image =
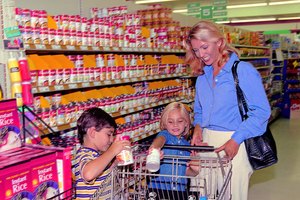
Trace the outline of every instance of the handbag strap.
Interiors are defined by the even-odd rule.
[[[238,103],[239,111],[243,121],[247,119],[248,117],[247,112],[248,114],[249,109],[242,90],[239,85],[239,81],[237,72],[237,68],[240,61],[235,61],[232,67],[232,72],[236,88],[236,91]]]

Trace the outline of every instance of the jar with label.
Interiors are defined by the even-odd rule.
[[[134,162],[132,152],[131,147],[127,146],[129,147],[125,149],[127,150],[122,150],[116,157],[116,158],[118,162],[118,166],[123,166],[131,164]],[[126,136],[122,136],[121,135],[120,140],[128,140],[129,142],[130,138],[131,137],[124,135]]]
[[[153,148],[148,156],[147,155],[146,162],[146,168],[151,172],[157,172],[159,170],[160,166],[160,151],[157,149],[155,149]]]

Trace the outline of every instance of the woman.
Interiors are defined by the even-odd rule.
[[[186,43],[186,61],[191,66],[193,73],[197,75],[195,103],[194,108],[194,124],[195,128],[191,145],[200,145],[204,143],[217,147],[216,152],[224,151],[227,156],[232,160],[232,194],[233,200],[247,200],[249,180],[253,170],[249,162],[243,141],[248,138],[260,135],[265,132],[270,114],[270,107],[262,82],[259,72],[249,63],[241,61],[238,65],[238,74],[240,87],[243,91],[250,110],[248,113],[249,119],[242,121],[239,111],[235,86],[231,70],[233,63],[239,59],[237,50],[229,45],[217,25],[212,22],[203,20],[193,26],[188,36]]]

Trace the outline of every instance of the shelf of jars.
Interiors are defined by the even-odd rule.
[[[270,49],[270,46],[258,46],[244,45],[237,44],[233,44],[231,45],[237,48],[243,48],[258,49]]]
[[[135,107],[130,108],[115,112],[108,112],[112,117],[117,118],[122,116],[127,115],[141,111],[152,108],[168,104],[175,101],[181,101],[185,99],[184,97],[175,97],[177,98],[165,99],[160,101],[142,105]],[[67,131],[75,130],[76,128],[76,120],[74,120],[71,122],[66,124],[56,125],[50,125],[49,119],[46,119],[46,120],[42,118],[52,129],[52,130],[56,132]],[[42,132],[44,136],[52,132],[50,130],[46,128],[41,128],[41,132]],[[43,126],[42,124],[39,126]]]
[[[49,86],[38,86],[33,88],[32,90],[33,94],[39,94],[49,92],[55,92],[67,90],[71,90],[85,88],[91,88],[101,86],[121,85],[131,83],[146,81],[157,80],[175,78],[179,78],[187,75],[184,73],[177,73],[175,74],[170,74],[156,75],[141,77],[127,78],[123,79],[119,79],[100,81],[87,82],[77,83],[73,83],[57,85]]]
[[[155,53],[168,54],[168,53],[172,54],[181,53],[179,54],[185,53],[185,50],[181,49],[171,49],[155,48],[151,48],[129,47],[121,47],[99,46],[86,46],[80,45],[82,46],[68,45],[55,45],[35,44],[25,44],[24,46],[24,50],[29,53],[41,52],[51,52],[51,53],[55,52],[59,53],[66,52],[101,52],[106,53],[104,52],[117,53]]]

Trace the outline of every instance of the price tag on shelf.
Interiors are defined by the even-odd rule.
[[[133,50],[132,49],[128,47],[124,47],[120,49],[125,52],[129,52]]]
[[[80,49],[83,50],[88,50],[88,46],[80,46]]]
[[[68,85],[69,89],[74,89],[78,88],[78,85],[75,83],[71,84]]]
[[[64,90],[64,85],[55,85],[54,88],[56,90]]]
[[[120,48],[118,47],[113,47],[112,50],[116,51],[120,51]]]
[[[104,81],[104,84],[107,85],[111,85],[112,83],[112,81],[111,80],[108,80]]]
[[[139,48],[135,48],[137,47],[133,48],[133,52],[134,51],[138,52],[139,50]]]
[[[138,78],[131,78],[131,82],[137,82],[138,80]]]
[[[166,75],[161,75],[161,78],[166,78]]]
[[[77,123],[76,122],[72,122],[71,124],[70,122],[70,127],[72,128],[77,126]]]
[[[33,94],[38,92],[37,88],[32,88],[32,92]]]
[[[71,45],[66,45],[67,50],[75,50],[75,46]]]
[[[103,47],[103,50],[106,51],[111,51],[110,47]]]
[[[51,48],[54,50],[61,50],[62,49],[60,45],[51,45]]]
[[[129,111],[127,112],[131,113],[135,111],[133,108],[131,108],[127,110]]]
[[[82,82],[82,87],[90,87],[90,83],[88,82],[84,82],[83,84]]]
[[[155,79],[159,79],[160,77],[158,75],[154,75],[153,79],[154,78]]]
[[[35,44],[36,49],[41,50],[47,49],[46,48],[46,46],[42,44]]]
[[[93,45],[92,50],[97,51],[99,51],[99,47],[95,46],[94,47]]]
[[[117,79],[113,81],[118,84],[122,83],[123,82],[119,79]]]
[[[24,44],[24,48],[26,49],[30,49],[30,45],[28,44]]]
[[[143,110],[143,107],[142,106],[138,106],[137,109],[139,110]]]
[[[147,104],[143,106],[146,108],[146,109],[151,107],[149,106],[151,105]]]
[[[39,87],[39,92],[46,92],[50,91],[50,89],[47,85],[46,87]]]
[[[95,85],[93,86],[100,86],[101,84],[101,82],[97,81],[92,83]]]
[[[123,115],[127,114],[127,111],[123,110],[119,112],[121,113],[119,114]]]

